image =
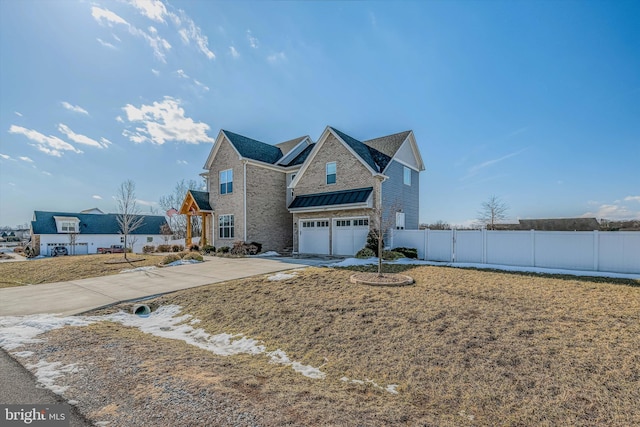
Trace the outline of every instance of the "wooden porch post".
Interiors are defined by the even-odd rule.
[[[202,232],[200,244],[200,248],[207,244],[207,237],[206,216],[205,212],[201,214],[202,218]]]
[[[189,213],[187,213],[187,228],[186,233],[187,231],[186,238],[186,244],[187,248],[191,246],[192,242],[191,229],[191,214]]]

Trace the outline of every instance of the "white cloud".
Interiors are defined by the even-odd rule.
[[[193,81],[197,86],[201,88],[206,92],[210,90],[210,88],[199,81],[195,79]]]
[[[47,136],[37,131],[14,125],[10,126],[9,133],[16,134],[21,134],[25,136],[30,140],[34,142],[37,149],[49,155],[57,157],[61,157],[64,151],[69,151],[77,153],[81,153],[83,152],[72,145],[54,136]]]
[[[154,206],[158,204],[157,202],[151,201],[147,201],[139,199],[136,199],[136,202],[141,205],[146,206]]]
[[[121,123],[124,123],[124,121],[122,117],[120,116],[118,116],[114,119],[117,121]]]
[[[247,30],[247,38],[249,42],[249,44],[252,48],[257,49],[259,45],[259,42],[257,38],[253,36],[251,30]]]
[[[192,40],[200,52],[204,54],[209,59],[215,59],[215,54],[209,49],[207,36],[203,35],[201,30],[190,17],[188,17],[184,11],[180,9],[180,18],[171,12],[170,15],[173,15],[173,21],[178,25],[184,25],[184,27],[179,29],[178,33],[184,42],[189,45]]]
[[[112,142],[106,138],[103,137],[102,136],[100,140],[104,147],[109,146],[107,145],[112,145]]]
[[[121,42],[121,40],[117,35],[113,34],[112,35],[112,36],[116,41]]]
[[[67,125],[61,123],[58,126],[58,130],[68,138],[72,141],[77,143],[95,147],[100,148],[105,148],[108,144],[101,143],[95,140],[84,135],[74,133]]]
[[[187,79],[190,77],[181,69],[180,69],[176,71],[179,77]]]
[[[596,211],[590,211],[580,216],[585,217],[594,217],[599,219],[618,220],[640,219],[640,211],[634,211],[624,204],[614,203],[612,204],[601,204]]]
[[[92,198],[98,200],[102,200],[102,197],[98,195],[93,195]]]
[[[188,163],[187,161],[183,160],[177,160],[176,163],[182,165],[187,165]]]
[[[95,39],[103,46],[108,48],[116,50],[117,49],[113,44],[104,41],[100,38]]]
[[[151,142],[157,144],[163,144],[168,141],[180,141],[195,144],[206,142],[214,142],[213,138],[209,137],[206,132],[211,128],[205,123],[197,123],[192,119],[185,116],[184,109],[180,106],[181,100],[166,96],[162,102],[155,102],[151,105],[143,105],[139,108],[128,103],[124,108],[128,122],[137,123],[141,124],[133,131],[126,129],[122,133],[134,143]]]
[[[25,156],[20,156],[19,159],[26,162],[31,163],[35,162],[30,158]]]
[[[236,50],[234,46],[231,46],[229,47],[231,55],[234,58],[238,58],[240,55],[238,51]]]
[[[12,159],[9,155],[3,154],[0,153],[0,158],[7,160],[12,160]]]
[[[86,115],[89,115],[88,111],[83,108],[79,106],[75,106],[65,101],[62,101],[61,104],[65,109],[78,113]]]
[[[510,153],[499,158],[489,160],[479,164],[473,166],[468,169],[468,174],[459,180],[462,181],[472,177],[476,175],[483,169],[501,162],[510,158],[518,155],[527,149],[525,148],[514,152]]]
[[[161,1],[157,0],[130,0],[130,3],[139,10],[142,14],[150,19],[155,21],[164,23],[165,22],[164,18],[167,14],[167,10],[165,6]]]
[[[628,196],[623,199],[626,201],[635,201],[640,202],[640,196]]]
[[[15,111],[14,114],[20,117],[21,117],[23,116],[24,115],[19,112]]]
[[[161,73],[157,70],[153,69],[151,69],[151,71],[154,75],[159,76],[160,74]]]
[[[46,171],[42,171],[42,175],[43,174],[47,176],[52,176],[52,174],[50,172]]]
[[[166,54],[171,48],[171,46],[167,40],[159,36],[156,29],[153,27],[149,27],[150,34],[134,26],[112,11],[94,6],[92,8],[92,15],[95,20],[101,24],[113,27],[114,24],[123,25],[127,28],[130,34],[145,39],[152,49],[157,59],[166,63]]]
[[[274,64],[278,62],[283,61],[287,59],[285,54],[283,53],[285,52],[279,52],[268,56],[267,59],[270,63]]]

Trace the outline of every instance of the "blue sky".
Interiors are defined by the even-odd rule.
[[[133,179],[144,212],[183,179],[197,179],[219,129],[224,128],[271,144],[307,134],[315,141],[327,124],[361,140],[413,129],[427,168],[421,177],[421,222],[445,221],[464,225],[476,218],[482,202],[495,193],[510,206],[509,218],[594,216],[607,219],[640,218],[640,4],[636,1],[597,1],[271,2],[7,0],[0,2],[0,225],[18,225],[30,220],[34,210],[77,211],[93,207],[115,212],[113,196],[122,180]]]

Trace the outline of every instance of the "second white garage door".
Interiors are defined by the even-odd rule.
[[[354,255],[365,246],[367,237],[369,230],[369,222],[368,218],[346,218],[344,219],[334,219],[332,232],[333,242],[333,255]]]
[[[318,254],[329,255],[329,219],[315,219],[313,220],[308,220],[300,221],[299,226],[299,252],[307,254]]]

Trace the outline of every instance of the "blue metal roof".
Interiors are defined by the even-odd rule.
[[[371,187],[358,189],[330,192],[296,196],[289,207],[290,209],[315,207],[340,205],[360,203],[365,203],[374,189]]]
[[[33,234],[58,234],[54,216],[69,217],[74,217],[80,219],[79,228],[79,234],[121,234],[119,225],[117,220],[118,214],[89,214],[75,213],[34,211],[35,220],[32,222]],[[144,219],[139,228],[138,228],[130,234],[145,235],[157,235],[161,234],[160,228],[167,223],[164,216],[146,215],[141,215]]]
[[[267,163],[274,164],[283,156],[281,149],[275,146],[249,138],[226,130],[222,130],[229,140],[240,154],[243,157]]]

